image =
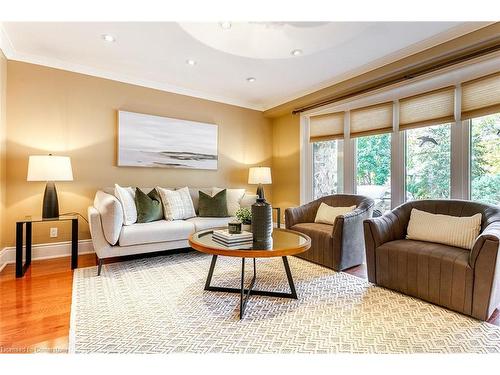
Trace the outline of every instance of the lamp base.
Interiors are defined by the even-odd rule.
[[[42,218],[46,219],[59,217],[59,210],[57,193],[56,188],[54,182],[47,182],[44,194],[42,213]]]
[[[259,184],[257,189],[256,194],[257,194],[259,198],[264,199],[265,199],[264,190],[263,185],[261,184]]]

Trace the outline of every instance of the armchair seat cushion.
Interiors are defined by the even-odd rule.
[[[376,248],[375,259],[377,272],[376,279],[377,284],[466,314],[471,314],[471,305],[473,285],[473,271],[469,264],[470,251],[464,249],[442,244],[414,240],[403,239],[387,242]]]
[[[333,229],[333,225],[320,223],[300,223],[291,227],[290,229],[303,233],[307,235],[312,238],[315,237],[321,237],[330,240],[332,239]]]

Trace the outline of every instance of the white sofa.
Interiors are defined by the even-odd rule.
[[[162,220],[146,223],[137,223],[130,225],[124,225],[122,204],[115,196],[113,188],[106,188],[96,192],[93,206],[88,207],[89,226],[93,244],[98,260],[98,275],[100,275],[103,259],[107,258],[169,250],[189,247],[188,241],[189,235],[196,231],[225,226],[233,217],[213,218],[197,216],[189,219],[169,221]],[[208,194],[212,192],[212,188],[189,188],[195,210],[198,214],[198,196],[200,190]],[[257,200],[257,195],[245,193],[240,201],[240,206],[249,208]],[[141,188],[146,193],[150,192],[151,188]]]

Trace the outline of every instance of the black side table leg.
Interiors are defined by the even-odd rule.
[[[71,269],[76,269],[78,266],[78,219],[76,218],[72,220],[72,233],[71,254],[72,252],[71,259]]]
[[[27,221],[26,226],[25,240],[26,244],[26,261],[24,266],[23,275],[29,267],[31,263],[32,253],[32,223]]]
[[[20,222],[19,222],[17,223],[16,224],[16,278],[19,278],[23,276],[23,253],[23,227],[24,223]]]

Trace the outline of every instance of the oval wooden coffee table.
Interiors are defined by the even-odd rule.
[[[308,236],[298,232],[282,229],[274,229],[272,235],[273,241],[269,249],[230,249],[212,240],[213,230],[207,230],[194,233],[189,238],[189,244],[194,249],[207,254],[212,254],[212,259],[209,271],[205,285],[205,290],[234,293],[240,293],[240,319],[243,318],[247,302],[251,294],[256,295],[298,299],[288,261],[287,256],[294,255],[307,251],[311,245],[311,241]],[[290,289],[290,293],[258,290],[253,289],[256,278],[256,258],[268,258],[270,257],[282,257],[284,266]],[[213,274],[218,256],[223,256],[238,257],[242,259],[241,268],[241,281],[240,288],[233,288],[213,286],[211,284]],[[253,258],[253,278],[247,289],[244,285],[245,258]]]

